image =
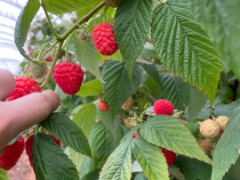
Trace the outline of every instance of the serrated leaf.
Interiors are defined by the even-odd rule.
[[[143,170],[143,171],[149,180],[169,180],[168,171],[168,166],[166,162],[166,160],[162,152],[161,153],[161,148],[155,146],[144,141],[142,138],[138,137],[137,138],[133,140],[132,149],[132,151],[137,160],[141,166]]]
[[[186,106],[187,106],[189,102],[190,90],[190,86],[186,83],[181,80],[182,79],[176,78],[171,74],[169,73],[165,73],[160,75],[160,81],[159,85],[163,94],[164,99],[166,99],[172,102],[174,106],[175,109],[184,110]]]
[[[76,38],[75,36],[75,52],[77,56],[77,58],[81,65],[91,72],[93,74],[99,79],[101,80],[101,77],[99,69],[98,60],[96,50],[91,40],[85,41],[78,40],[77,36]]]
[[[161,3],[154,11],[152,29],[152,38],[154,46],[161,57],[160,59],[165,66],[175,75],[190,83],[191,85],[196,86],[208,96],[213,104],[215,97],[215,93],[219,79],[222,66],[221,62],[217,56],[215,50],[206,33],[201,27],[198,22],[194,20],[189,9],[188,3],[184,0],[169,0],[165,3]]]
[[[95,79],[95,80],[90,81],[82,84],[81,89],[77,92],[76,96],[77,95],[85,97],[90,96],[95,96],[100,94],[100,92],[101,94],[103,90],[102,83],[100,80]]]
[[[37,133],[39,134],[34,135],[32,156],[33,158],[34,170],[36,177],[37,180],[51,180],[55,179],[62,180],[79,180],[78,173],[75,166],[74,165],[68,157],[57,145],[51,137],[42,133]]]
[[[8,178],[7,171],[4,170],[0,168],[0,180],[8,180]]]
[[[183,155],[203,161],[211,164],[211,160],[209,158],[203,151],[199,146],[195,139],[190,133],[190,132],[187,127],[186,127],[178,120],[173,117],[164,115],[161,115],[150,118],[142,127],[141,126],[140,133],[145,140],[155,145],[160,146],[167,149]]]
[[[114,138],[114,137],[112,134],[101,121],[97,123],[96,123],[90,135],[89,142],[94,156],[97,161],[103,161],[103,163],[104,163],[110,154],[111,154],[115,147]]]
[[[39,0],[29,0],[24,8],[21,12],[17,20],[14,32],[14,37],[15,43],[21,55],[27,59],[29,59],[29,58],[26,54],[25,50],[23,49],[27,36],[30,25],[33,19],[38,11],[40,7],[40,3]]]
[[[53,113],[49,115],[49,116],[46,120],[40,123],[40,125],[44,127],[44,128],[62,141],[65,145],[69,146],[78,152],[86,155],[90,157],[91,157],[91,150],[87,139],[80,128],[71,120],[65,114],[61,113]]]
[[[146,41],[147,36],[149,32],[152,13],[153,3],[152,5],[152,0],[122,0],[117,10],[115,17],[115,22],[114,27],[115,37],[122,55],[126,62],[127,67],[127,71],[131,78],[133,67],[134,69],[134,64],[137,58],[141,52]]]
[[[192,6],[193,13],[197,18],[203,25],[206,30],[213,41],[219,53],[230,69],[233,70],[238,79],[240,79],[240,70],[239,72],[240,64],[240,35],[239,37],[240,31],[240,24],[238,23],[239,19],[239,12],[240,4],[239,0],[233,0],[229,1],[225,0],[221,1],[215,0],[204,0],[200,1],[196,0],[189,0]]]
[[[114,113],[118,111],[122,105],[135,91],[138,87],[140,83],[141,79],[141,70],[138,65],[135,65],[133,71],[132,76],[133,82],[131,82],[127,73],[126,66],[124,62],[109,61],[106,65],[103,71],[103,79],[105,83],[104,86],[104,93],[107,99],[107,101],[110,107],[110,110]]]
[[[86,136],[88,138],[93,127],[95,123],[97,113],[97,109],[95,105],[93,103],[89,103],[82,106],[80,110],[78,112],[73,118],[73,120],[83,131],[83,132]]]
[[[89,0],[91,1],[87,1],[90,3],[87,3],[83,6],[78,6],[78,7],[76,14],[79,19],[80,18],[87,14],[89,12],[101,2],[103,1],[101,0]],[[85,1],[84,1],[82,0],[83,3],[87,2]]]
[[[240,128],[240,109],[238,106],[233,112],[230,117],[226,127],[223,134],[218,142],[214,152],[213,159],[213,168],[212,173],[211,180],[217,180],[222,179],[222,178],[226,172],[230,169],[231,165],[235,164],[238,158],[239,158],[240,146],[240,140],[239,136]]]
[[[195,88],[191,88],[190,91],[189,103],[185,110],[185,115],[187,120],[189,121],[193,121],[195,117],[199,114],[202,108],[204,108],[205,104],[206,104],[208,99],[207,98],[206,96],[205,96],[199,91]]]
[[[114,152],[110,155],[102,169],[99,180],[130,180],[131,176],[131,145],[132,141],[130,140],[126,140],[117,147]]]
[[[101,2],[101,0],[87,0],[89,1],[83,0],[43,0],[44,4],[49,12],[59,15],[65,13],[69,13],[73,11],[79,10],[90,9],[95,7],[96,4],[97,6],[96,2]]]

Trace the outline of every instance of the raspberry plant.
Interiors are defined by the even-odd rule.
[[[46,120],[27,131],[36,133],[32,137],[30,158],[33,162],[33,167],[37,180],[74,180],[83,179],[96,180],[138,180],[142,179],[157,180],[193,180],[197,179],[206,180],[225,180],[238,179],[240,143],[239,138],[239,72],[240,26],[238,19],[240,5],[238,0],[227,1],[207,0],[123,0],[119,1],[113,0],[29,0],[18,19],[15,30],[15,41],[19,51],[28,62],[46,68],[46,72],[39,77],[33,67],[29,69],[25,66],[23,76],[35,78],[42,90],[50,88],[59,93],[62,101],[61,106],[58,111],[51,114]],[[41,7],[44,11],[47,21],[42,21],[50,32],[43,40],[44,44],[40,47],[35,47],[28,53],[23,49],[33,19]],[[51,19],[51,14],[59,15],[76,12],[77,17],[72,18],[73,23],[68,24],[66,30],[58,29]],[[217,131],[214,135],[207,136],[208,131],[212,130],[206,120],[212,123]],[[60,148],[49,135],[59,138],[64,145]],[[224,122],[215,119],[220,116],[224,116]],[[159,101],[167,103],[162,105]],[[56,82],[53,81],[52,74]]]

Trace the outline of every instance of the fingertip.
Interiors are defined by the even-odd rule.
[[[55,111],[58,107],[60,103],[60,98],[58,94],[51,90],[46,90],[42,92],[42,94],[47,96],[47,99],[48,97],[50,101],[48,102],[51,102],[52,111]]]
[[[13,74],[7,70],[3,69],[0,69],[0,100],[4,100],[12,93],[15,88],[16,83],[15,78]]]

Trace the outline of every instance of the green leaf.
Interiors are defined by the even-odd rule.
[[[230,169],[231,165],[235,164],[238,158],[239,158],[240,146],[240,140],[239,136],[240,128],[240,106],[233,111],[233,112],[230,117],[226,127],[223,134],[217,144],[213,157],[213,168],[211,180],[217,180],[222,179],[222,178],[226,172]]]
[[[214,116],[215,117],[223,115],[224,116],[230,116],[233,110],[240,106],[240,99],[237,100],[232,102],[233,103],[227,104],[220,104],[216,105],[212,113]]]
[[[85,178],[88,174],[90,174],[94,172],[98,172],[99,168],[97,166],[96,162],[88,157],[84,157],[84,159],[82,165],[81,164],[79,175],[81,180]],[[91,180],[93,179],[88,179]]]
[[[43,0],[44,4],[49,12],[59,15],[65,13],[69,13],[73,11],[80,10],[90,9],[95,7],[97,5],[96,2],[101,2],[101,0],[87,0],[89,1],[83,0]]]
[[[215,98],[215,93],[219,79],[222,66],[221,62],[217,56],[215,50],[206,33],[202,29],[198,22],[194,20],[189,9],[189,7],[185,0],[169,0],[165,3],[161,3],[154,11],[152,29],[152,38],[154,46],[161,57],[162,63],[175,75],[190,83],[191,85],[196,86],[207,95],[212,103]]]
[[[178,120],[173,117],[164,115],[160,115],[154,117],[150,119],[142,126],[140,130],[140,134],[142,135],[145,140],[155,145],[160,146],[167,149],[183,155],[203,161],[208,163],[212,163],[208,156],[204,153],[197,143],[195,138],[190,134],[190,132],[187,127],[186,127]]]
[[[127,71],[131,78],[133,67],[134,69],[134,64],[137,58],[141,52],[146,41],[147,36],[149,32],[152,14],[152,9],[153,7],[152,0],[122,0],[117,10],[115,17],[115,22],[114,27],[115,37],[122,55],[126,62],[127,67]]]
[[[15,43],[21,55],[27,59],[29,59],[29,58],[26,54],[25,50],[23,49],[27,36],[30,25],[33,19],[38,11],[40,7],[40,3],[39,0],[29,0],[25,7],[24,8],[21,12],[17,20],[14,32],[14,37]]]
[[[141,166],[143,170],[143,171],[149,180],[169,180],[168,171],[168,166],[166,162],[166,160],[162,152],[161,153],[161,148],[155,146],[144,141],[142,138],[138,137],[137,138],[133,140],[132,149],[132,151],[137,160]]]
[[[240,64],[240,35],[239,37],[240,31],[240,24],[238,23],[239,19],[239,12],[240,4],[239,0],[224,1],[212,0],[204,0],[200,1],[196,0],[188,0],[192,4],[193,13],[197,18],[203,25],[206,30],[213,41],[219,53],[230,69],[233,70],[238,79],[240,79],[240,70],[239,72]]]
[[[104,163],[110,154],[111,154],[115,147],[114,138],[111,132],[107,129],[103,123],[103,122],[99,121],[101,122],[96,123],[90,135],[89,142],[94,156],[97,161],[103,161],[103,163]]]
[[[39,134],[34,135],[33,147],[33,151],[32,153],[34,165],[34,170],[36,177],[37,180],[51,180],[55,179],[62,180],[79,180],[78,173],[75,166],[74,165],[68,157],[57,145],[51,137],[42,133],[37,133]]]
[[[109,61],[106,65],[103,71],[103,79],[105,83],[104,86],[104,93],[107,99],[107,101],[109,105],[112,112],[117,112],[125,101],[135,92],[139,85],[141,81],[141,68],[137,65],[135,65],[133,71],[132,76],[133,82],[131,82],[127,73],[126,67],[124,62]]]
[[[78,40],[77,36],[76,38],[75,36],[75,52],[77,56],[77,58],[81,65],[91,72],[93,74],[99,79],[101,80],[101,77],[99,69],[98,60],[96,51],[95,47],[92,42],[91,40],[86,41]]]
[[[0,180],[8,180],[8,176],[7,171],[4,170],[0,168]]]
[[[77,95],[85,97],[90,96],[95,96],[100,94],[101,92],[102,94],[103,89],[102,84],[100,80],[95,79],[95,80],[90,81],[82,84],[81,89],[80,87],[80,91],[78,91]]]
[[[114,152],[110,155],[101,172],[99,180],[130,180],[131,176],[131,146],[132,140],[126,140],[117,147]]]
[[[155,80],[155,82],[159,84],[160,82],[160,78],[157,67],[153,64],[139,63],[144,69],[153,80]]]
[[[159,84],[161,88],[164,98],[172,102],[173,104],[175,109],[184,110],[186,106],[187,106],[189,102],[190,90],[190,86],[186,83],[181,80],[182,79],[176,78],[171,74],[169,73],[165,73],[160,75],[160,79],[161,79]]]
[[[65,145],[69,146],[78,152],[86,155],[91,157],[91,150],[87,139],[80,128],[64,114],[62,113],[52,113],[46,120],[40,123],[41,127],[42,126],[48,131],[61,140]]]
[[[195,159],[191,159],[187,157],[183,156],[178,156],[177,160],[175,163],[182,171],[185,177],[185,180],[210,180],[212,168],[211,165],[205,163],[197,160]]]
[[[191,88],[190,91],[189,103],[185,110],[186,119],[189,121],[193,121],[195,117],[199,114],[202,108],[204,108],[204,106],[207,102],[208,99],[199,91],[195,88]]]
[[[143,173],[138,173],[134,178],[134,180],[147,180],[147,179]]]
[[[96,104],[90,103],[88,104],[83,105],[76,115],[73,117],[73,121],[83,130],[83,132],[86,136],[88,138],[93,127],[95,123],[97,113],[97,109],[95,105]]]
[[[101,0],[89,0],[91,1],[87,1],[90,3],[87,3],[83,6],[78,6],[77,12],[76,13],[78,18],[80,18],[85,15],[89,12],[101,2],[103,1]],[[85,1],[84,1],[82,0],[83,3],[87,2]]]

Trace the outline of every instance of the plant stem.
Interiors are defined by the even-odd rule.
[[[50,27],[53,33],[53,34],[57,40],[60,40],[60,38],[58,34],[56,32],[53,26],[47,11],[45,6],[43,0],[41,1],[41,5],[43,9],[47,19]]]
[[[65,40],[69,35],[70,34],[76,29],[78,28],[78,26],[89,20],[91,17],[92,16],[100,9],[105,5],[105,2],[103,1],[87,14],[84,16],[77,22],[68,30],[61,36],[60,37],[59,36],[60,40]]]
[[[55,55],[53,61],[52,61],[50,69],[46,78],[44,82],[42,83],[41,88],[43,89],[47,89],[48,84],[52,75],[53,70],[55,66],[60,54],[61,54],[62,44],[63,46],[63,41],[60,41]]]
[[[56,45],[58,41],[57,42],[54,38],[54,41],[49,41],[48,43],[44,45],[40,51],[40,52],[37,58],[37,61],[42,61],[42,58]],[[45,48],[52,42],[54,43],[44,52],[42,52],[46,49]]]

